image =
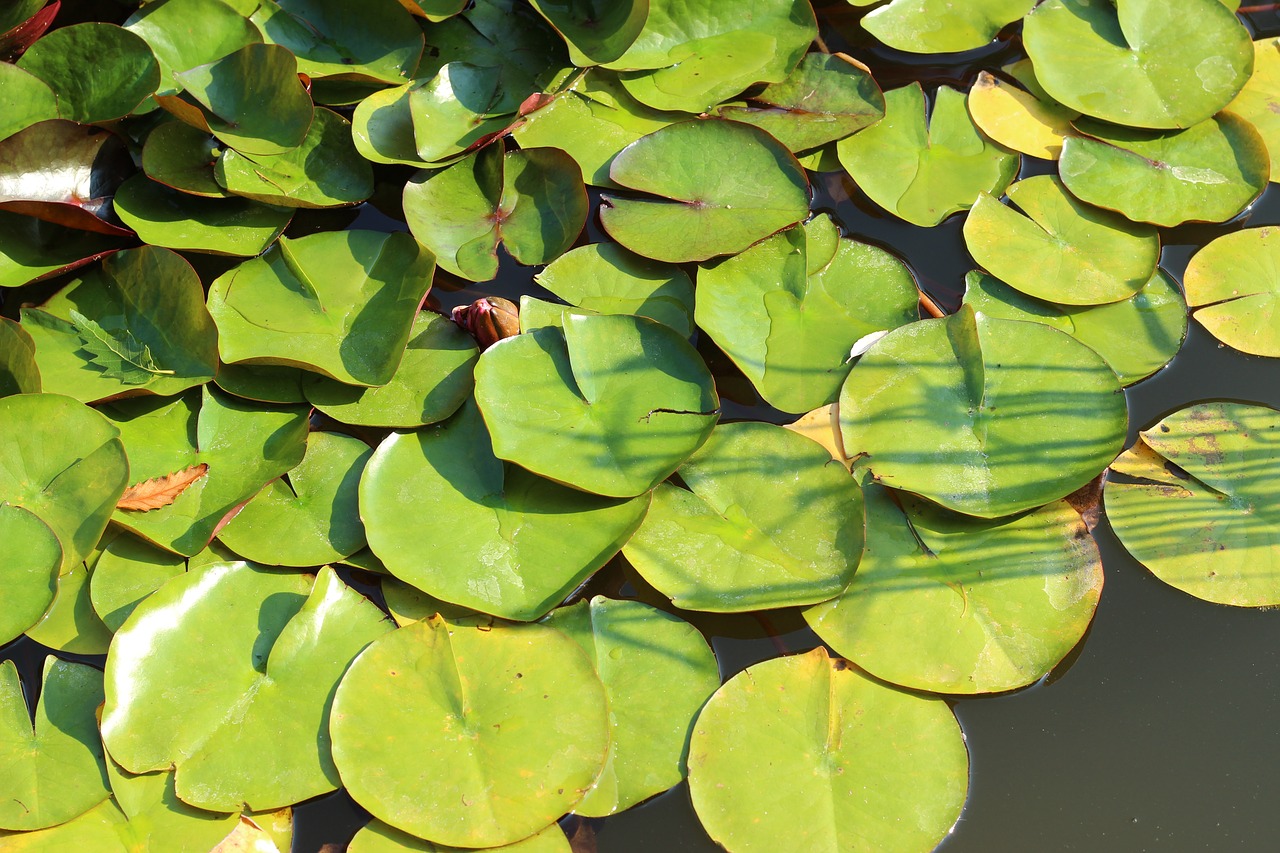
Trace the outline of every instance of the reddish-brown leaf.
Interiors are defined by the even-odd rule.
[[[128,488],[124,493],[116,505],[119,509],[145,512],[170,505],[188,488],[208,472],[208,463],[202,463],[177,472],[144,481]]]

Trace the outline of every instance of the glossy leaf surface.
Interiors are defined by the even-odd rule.
[[[135,110],[160,85],[161,71],[155,56],[142,38],[114,24],[87,22],[52,30],[24,53],[17,65],[47,83],[57,96],[59,116],[86,124],[118,119]]]
[[[406,81],[417,65],[423,49],[423,36],[403,6],[395,0],[364,0],[356,5],[340,0],[261,0],[251,18],[268,41],[288,49],[298,58],[299,71],[314,79],[337,75],[345,79],[359,79],[395,85]]]
[[[1201,249],[1188,264],[1184,285],[1192,315],[1219,340],[1240,351],[1267,357],[1280,357],[1280,233],[1275,228],[1265,227],[1222,235]]]
[[[114,197],[114,208],[122,220],[137,232],[139,237],[148,244],[174,249],[237,256],[253,256],[261,253],[279,237],[293,216],[293,209],[264,204],[241,198],[201,198],[165,186],[138,174],[126,181]]]
[[[1036,79],[1029,60],[1021,60],[1001,69],[1021,85],[1016,85],[985,71],[980,72],[968,98],[968,108],[973,121],[981,131],[1004,147],[1041,159],[1057,160],[1060,156],[1063,138],[1074,133],[1071,123],[1080,113],[1057,103],[1044,92]]]
[[[125,21],[124,28],[145,40],[155,56],[162,74],[156,92],[162,96],[178,93],[183,87],[174,77],[175,73],[215,61],[249,44],[262,43],[262,37],[250,21],[222,0],[163,0],[145,4]]]
[[[969,0],[959,4],[944,0],[893,0],[871,11],[861,22],[864,29],[889,46],[912,53],[953,53],[979,48],[991,41],[1002,28],[1026,15],[1035,4],[1036,0]]]
[[[0,644],[7,644],[37,623],[53,601],[59,569],[62,563],[62,549],[52,529],[31,512],[19,506],[0,503],[0,555],[0,583],[5,591],[5,607],[0,613]]]

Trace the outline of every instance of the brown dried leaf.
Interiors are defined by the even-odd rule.
[[[178,472],[144,481],[128,488],[124,493],[116,505],[119,509],[145,512],[170,505],[188,488],[208,472],[208,463],[201,463]]]

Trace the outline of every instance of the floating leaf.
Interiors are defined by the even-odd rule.
[[[182,574],[187,570],[187,560],[183,557],[161,549],[129,534],[121,534],[112,539],[104,548],[94,567],[89,583],[89,596],[94,610],[109,631],[116,632],[139,603],[169,580]]]
[[[520,91],[503,90],[503,68],[473,65],[466,62],[452,62],[442,66],[436,76],[408,90],[408,108],[412,123],[417,155],[424,162],[439,162],[461,155],[507,127],[512,121],[523,97]]]
[[[124,183],[114,198],[115,212],[147,243],[168,248],[226,255],[249,256],[260,254],[279,237],[294,215],[291,208],[263,204],[242,198],[202,198],[172,189],[138,174]]]
[[[99,552],[94,552],[85,563],[81,563],[59,576],[53,601],[40,621],[26,631],[27,637],[42,645],[63,653],[82,655],[104,655],[112,641],[112,631],[99,618],[93,608],[90,589],[92,572]]]
[[[213,62],[245,46],[262,42],[262,36],[249,20],[222,0],[162,0],[146,3],[125,21],[124,28],[146,41],[156,57],[162,75],[156,94],[163,96],[178,93],[184,87],[174,77],[175,73]]]
[[[189,194],[214,198],[224,198],[230,195],[215,179],[214,167],[222,152],[221,143],[207,132],[174,119],[160,124],[147,136],[142,155],[142,164],[147,176],[160,183]],[[218,4],[222,0],[208,0]]]
[[[1038,84],[1029,60],[1021,60],[1001,69],[1015,79],[1024,88],[1019,88],[986,71],[980,72],[968,96],[968,109],[975,124],[982,132],[1006,148],[1043,159],[1057,160],[1060,156],[1063,137],[1075,134],[1071,124],[1081,114],[1052,100]]]
[[[4,139],[36,123],[58,117],[57,99],[50,87],[37,77],[14,65],[3,62],[0,66],[0,90],[4,109],[0,116],[0,139]]]
[[[529,4],[515,0],[475,0],[464,12],[439,23],[425,25],[423,29],[431,49],[425,52],[414,75],[420,79],[430,79],[446,64],[460,61],[474,65],[501,69],[501,91],[507,93],[517,93],[517,103],[530,94],[542,91],[568,62],[564,41]]]
[[[42,280],[85,265],[113,253],[119,246],[118,242],[99,233],[74,229],[30,216],[15,214],[0,210],[0,287],[14,287]]]
[[[35,515],[22,507],[0,503],[0,541],[5,543],[0,549],[0,584],[5,591],[5,605],[0,614],[0,645],[7,644],[37,623],[48,609],[54,598],[58,573],[62,562],[62,549],[53,530]]]
[[[421,167],[428,165],[418,155],[414,133],[413,115],[410,106],[410,94],[419,82],[381,90],[366,97],[356,106],[352,116],[352,134],[354,146],[361,156],[374,163],[407,165]]]
[[[364,80],[395,85],[406,81],[418,64],[423,48],[422,32],[397,0],[366,0],[354,5],[344,0],[261,0],[251,18],[269,42],[289,49],[298,59],[300,72],[312,78],[322,78],[336,75],[346,80]]]
[[[883,43],[900,50],[916,53],[955,53],[979,48],[991,41],[1007,25],[1020,19],[1032,9],[1037,0],[966,0],[960,4],[947,0],[892,0],[874,9],[861,20],[861,25]]]
[[[1280,39],[1270,38],[1254,41],[1254,70],[1246,84],[1226,108],[1250,122],[1263,138],[1270,156],[1270,171],[1273,180],[1280,180]]]
[[[41,392],[41,379],[35,358],[35,344],[28,332],[19,324],[6,318],[0,317],[0,398],[16,394],[32,394]]]
[[[127,488],[117,503],[117,510],[148,511],[169,506],[188,488],[208,472],[208,463],[201,463],[168,475],[147,480]]]
[[[142,385],[159,376],[172,375],[174,371],[160,368],[155,362],[148,346],[140,343],[130,330],[124,329],[116,333],[107,332],[99,324],[72,309],[71,317],[75,332],[91,362],[100,367],[104,378],[117,380],[126,385]]]
[[[463,853],[462,849],[438,845],[401,831],[374,818],[358,831],[347,849],[348,853],[398,853],[402,851],[422,851],[426,853]],[[489,849],[495,853],[571,853],[571,848],[568,840],[558,825],[552,825],[539,833],[511,844]]]
[[[220,364],[215,381],[219,388],[238,397],[259,402],[287,404],[309,402],[302,388],[302,383],[305,378],[323,379],[316,374],[311,374],[297,368],[244,364]],[[356,386],[341,385],[357,392],[365,390]]]
[[[1269,357],[1280,357],[1280,268],[1276,265],[1280,256],[1280,233],[1273,227],[1241,230],[1217,237],[1201,249],[1189,262],[1184,278],[1184,288],[1192,314],[1215,338],[1242,352]]]
[[[575,65],[583,67],[617,60],[630,47],[645,26],[650,10],[650,0],[587,0],[581,3],[570,0],[532,0],[532,4],[565,39],[571,59]]]
[[[59,116],[84,124],[108,121],[121,118],[136,110],[146,98],[155,92],[161,81],[160,67],[147,42],[137,35],[114,24],[90,22],[75,24],[52,30],[25,51],[17,66],[44,81],[57,95]]]

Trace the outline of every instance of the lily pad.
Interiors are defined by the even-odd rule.
[[[17,65],[43,81],[56,93],[60,117],[84,124],[108,121],[121,118],[136,110],[146,98],[155,92],[161,81],[161,70],[156,58],[146,41],[137,35],[114,24],[88,22],[69,25],[50,31],[24,52]]]
[[[470,0],[400,0],[401,4],[416,17],[422,17],[431,22],[437,22],[459,14],[468,4]]]
[[[1140,434],[1139,441],[1113,464],[1103,491],[1107,515],[1123,546],[1161,580],[1200,599],[1228,605],[1256,607],[1280,603],[1280,542],[1275,535],[1280,525],[1274,493],[1280,466],[1275,440],[1280,433],[1280,412],[1261,406],[1227,402],[1199,404],[1174,413]]]
[[[1246,84],[1226,108],[1249,121],[1257,129],[1264,140],[1270,156],[1272,180],[1280,180],[1280,39],[1270,38],[1254,41],[1255,60],[1253,72]]]
[[[604,764],[610,743],[606,692],[584,651],[563,633],[542,625],[497,623],[472,627],[435,618],[402,627],[374,643],[354,661],[338,688],[330,721],[334,756],[349,794],[380,821],[438,844],[473,847],[507,845],[548,827],[583,798]],[[389,729],[399,734],[391,740],[381,734]]]
[[[926,320],[896,329],[875,343],[850,373],[840,395],[840,417],[843,445],[850,456],[867,455],[866,464],[883,485],[918,493],[950,509],[985,518],[1010,515],[1063,497],[1098,475],[1123,447],[1127,422],[1125,402],[1116,376],[1097,353],[1063,333],[1040,324],[994,319],[965,306],[946,319]]]
[[[123,853],[159,848],[161,839],[178,851],[216,850],[217,846],[233,829],[240,817],[237,813],[219,814],[190,806],[177,798],[173,771],[162,771],[144,774],[131,774],[123,770],[108,755],[107,768],[114,799],[126,821],[114,829]],[[104,848],[96,846],[88,849],[100,850]]]
[[[201,198],[165,186],[139,174],[126,181],[115,195],[114,209],[123,221],[133,228],[144,242],[173,249],[237,256],[253,256],[261,253],[277,239],[292,219],[292,208],[261,204],[244,198]]]
[[[14,662],[7,660],[0,662],[0,763],[6,767],[5,798],[0,804],[0,829],[31,830],[63,823],[89,810],[110,796],[102,743],[98,735],[95,712],[103,697],[103,673],[87,665],[47,657],[44,662],[41,688],[33,727]]]
[[[235,396],[260,402],[283,404],[303,403],[308,401],[302,389],[303,380],[310,377],[323,378],[292,367],[263,366],[247,364],[220,364],[215,382],[219,388]],[[341,386],[345,388],[356,386]]]
[[[223,361],[303,368],[355,386],[382,386],[392,380],[409,340],[413,319],[430,286],[434,265],[432,256],[408,234],[354,230],[319,233],[295,239],[282,238],[264,256],[250,260],[213,281],[207,303],[219,331],[219,347]]]
[[[503,88],[503,71],[502,67],[472,65],[466,62],[453,62],[443,65],[433,78],[411,88],[408,93],[408,109],[412,121],[416,152],[421,161],[429,163],[447,160],[469,151],[511,124],[523,98],[521,90],[508,91]]]
[[[625,188],[651,194],[659,198],[606,197],[599,216],[605,229],[618,242],[643,256],[674,263],[708,260],[713,257],[740,252],[753,243],[803,219],[808,213],[808,181],[803,169],[786,148],[763,130],[737,122],[710,119],[688,121],[663,128],[629,145],[611,162],[610,179]]]
[[[1117,0],[1116,4],[1075,0],[1046,0],[1025,17],[1024,42],[1040,83],[1054,99],[1087,115],[1121,125],[1152,128],[1186,128],[1208,119],[1228,104],[1248,79],[1254,62],[1249,34],[1237,17],[1218,0]]]
[[[41,380],[35,357],[35,344],[28,332],[19,324],[7,318],[0,317],[0,397],[18,394],[33,394],[41,392]]]
[[[262,36],[249,20],[222,0],[161,0],[147,3],[124,22],[124,28],[145,40],[152,50],[159,65],[161,76],[156,92],[160,95],[174,95],[184,87],[174,77],[175,73],[215,61],[247,45],[262,43]]]
[[[494,454],[538,474],[596,494],[626,498],[648,491],[663,480],[706,440],[719,415],[719,402],[710,374],[692,346],[672,329],[651,320],[628,315],[566,316],[563,329],[545,328],[501,341],[484,352],[476,368],[476,400],[492,435]],[[557,424],[554,433],[546,430],[549,423]]]
[[[769,404],[787,412],[802,413],[834,401],[851,367],[850,349],[864,336],[897,327],[918,319],[918,293],[911,272],[900,260],[880,248],[842,237],[829,215],[819,215],[804,225],[778,234],[717,265],[699,270],[696,322],[733,361]]]
[[[501,144],[491,145],[445,169],[420,172],[409,181],[404,192],[404,215],[413,234],[434,252],[441,269],[473,281],[488,281],[498,273],[497,245],[501,244],[517,262],[528,265],[549,263],[572,246],[587,221],[588,202],[579,167],[568,155],[556,148],[536,148],[503,153]]]
[[[59,118],[56,96],[46,83],[34,75],[10,63],[2,63],[0,67],[0,104],[3,108],[0,118],[0,139],[4,139],[38,122]]]
[[[389,575],[380,579],[380,585],[387,608],[397,625],[402,627],[414,622],[440,615],[447,619],[456,620],[476,615],[476,611],[435,598],[407,583]],[[367,555],[373,552],[365,551]]]
[[[1193,317],[1220,341],[1242,352],[1269,357],[1280,357],[1280,230],[1270,227],[1255,229],[1248,229],[1217,237],[1193,256],[1184,275],[1184,288]]]
[[[62,549],[54,532],[34,514],[18,506],[0,503],[0,541],[4,541],[4,559],[0,561],[0,583],[5,591],[5,607],[0,613],[0,645],[5,645],[39,622],[54,599],[58,572],[62,562]]]
[[[420,82],[412,82],[395,87],[378,91],[363,98],[352,113],[352,135],[355,149],[366,159],[374,163],[407,165],[421,167],[428,165],[418,156],[409,97],[411,92]]]
[[[370,545],[394,576],[443,601],[510,619],[533,620],[545,615],[582,581],[614,556],[636,529],[648,506],[647,496],[626,500],[604,498],[570,489],[531,474],[494,456],[486,428],[474,404],[470,403],[443,425],[414,433],[395,433],[381,444],[368,466],[360,484],[360,515],[366,522]]]
[[[1115,210],[1132,220],[1170,227],[1189,221],[1224,222],[1244,210],[1266,188],[1269,177],[1269,157],[1264,141],[1249,122],[1231,113],[1224,112],[1183,131],[1147,131],[1079,121],[1075,125],[1082,135],[1065,140],[1059,165],[1062,180],[1073,195],[1090,204]]]
[[[927,108],[924,91],[918,82],[885,93],[886,115],[879,123],[837,143],[838,158],[858,186],[876,203],[910,223],[925,227],[937,225],[951,214],[971,207],[983,191],[998,196],[1011,183],[1019,168],[1019,156],[988,140],[973,123],[966,106],[966,94],[943,85],[934,94],[931,113]]]
[[[645,27],[650,10],[650,0],[587,0],[583,3],[572,0],[532,0],[532,4],[564,38],[573,64],[582,67],[614,61],[623,55]]]
[[[102,234],[75,229],[33,217],[16,214],[0,210],[0,287],[14,287],[42,280],[85,265],[116,251],[120,243]]]
[[[1132,223],[1120,216],[1077,201],[1056,177],[1045,175],[1016,182],[1008,188],[1007,195],[1017,211],[982,193],[964,222],[965,244],[975,260],[993,275],[1029,296],[1061,304],[1088,305],[1116,302],[1134,296],[1154,274],[1160,257],[1160,238],[1155,228]]]
[[[329,753],[328,715],[333,691],[353,657],[392,627],[371,603],[345,585],[326,567],[312,582],[308,575],[267,571],[244,563],[214,563],[171,580],[138,606],[119,631],[106,665],[106,701],[102,716],[102,737],[113,758],[133,774],[176,766],[176,791],[185,803],[217,811],[278,808],[335,789],[340,783]],[[198,705],[186,700],[192,694],[202,696]]]
[[[967,789],[968,759],[963,735],[947,703],[898,691],[874,681],[818,648],[808,653],[765,661],[735,676],[713,696],[697,719],[689,751],[690,793],[695,811],[712,839],[734,853],[781,850],[844,850],[865,853],[919,853],[940,843],[959,816]],[[764,761],[770,772],[759,772]]]
[[[89,594],[93,609],[110,632],[117,631],[138,604],[166,582],[184,573],[187,569],[187,562],[185,558],[159,548],[132,535],[123,534],[111,539],[96,562],[89,583]]]
[[[223,152],[221,143],[208,132],[174,119],[159,125],[147,135],[142,154],[142,164],[147,176],[160,183],[185,193],[212,198],[224,198],[232,195],[215,180],[215,164]],[[209,0],[218,4],[222,0]]]
[[[347,849],[347,853],[397,853],[401,851],[421,851],[425,853],[464,853],[463,849],[438,845],[401,831],[374,818],[358,831]],[[571,848],[568,840],[558,825],[553,825],[530,837],[501,847],[487,848],[495,853],[571,853]]]
[[[431,79],[445,64],[461,61],[477,66],[501,68],[502,73],[501,91],[520,94],[517,102],[527,95],[547,89],[552,80],[569,61],[564,42],[530,4],[516,0],[474,0],[465,11],[439,23],[423,25],[423,30],[432,49],[425,52],[414,75],[420,79]]]
[[[91,579],[97,556],[92,554],[88,560],[66,571],[58,577],[53,601],[40,621],[25,632],[28,637],[41,645],[64,653],[82,655],[105,655],[112,640],[112,630],[104,624],[94,610],[91,599]]]
[[[405,8],[395,0],[366,0],[354,5],[344,0],[261,0],[251,18],[269,42],[287,48],[298,57],[298,70],[312,78],[336,76],[348,80],[366,80],[396,85],[408,80],[417,66],[423,50],[423,34]]]
[[[1020,19],[1032,9],[1037,0],[966,0],[960,4],[948,0],[892,0],[887,4],[880,6],[861,19],[861,26],[885,44],[903,51],[928,54],[961,52],[981,47],[993,40],[999,31],[1009,24]]]
[[[982,132],[1006,148],[1041,159],[1057,160],[1061,152],[1063,138],[1075,133],[1071,123],[1080,116],[1079,112],[1063,106],[1050,98],[1039,85],[1029,60],[1021,60],[1001,69],[1020,84],[1021,88],[986,71],[980,72],[968,96],[968,108],[973,121]]]

